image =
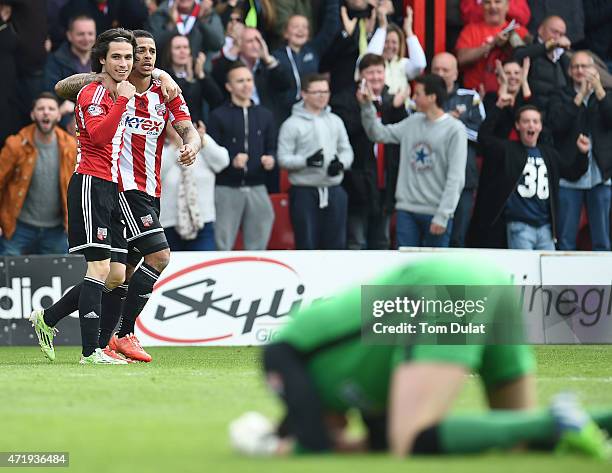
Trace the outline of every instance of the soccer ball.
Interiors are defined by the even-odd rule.
[[[271,456],[276,452],[279,443],[279,439],[270,420],[258,412],[251,411],[244,414],[229,424],[229,431],[230,443],[235,450],[243,454],[254,456]]]

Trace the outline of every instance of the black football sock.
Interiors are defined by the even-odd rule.
[[[44,310],[43,318],[46,324],[51,327],[54,327],[59,321],[73,312],[78,310],[79,306],[79,300],[82,284],[82,282],[73,287],[54,304],[48,308]]]
[[[144,263],[135,271],[129,283],[127,295],[124,303],[121,320],[117,336],[122,337],[134,332],[134,327],[136,319],[148,301],[153,289],[153,287],[159,277],[160,273],[150,266]]]
[[[103,293],[104,283],[86,276],[83,282],[78,305],[83,350],[82,351],[83,356],[88,356],[92,354],[98,346],[98,338],[100,322],[102,291]]]
[[[105,287],[102,295],[101,304],[102,313],[100,321],[99,346],[101,348],[105,348],[108,344],[111,337],[112,333],[120,319],[122,310],[123,303],[126,297],[128,285],[123,284],[110,291]]]

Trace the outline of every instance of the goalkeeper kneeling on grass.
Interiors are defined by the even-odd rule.
[[[312,305],[295,315],[272,344],[265,347],[263,357],[267,384],[280,396],[286,407],[286,415],[277,428],[261,414],[250,412],[230,424],[230,440],[235,450],[248,455],[286,455],[298,453],[389,451],[398,456],[413,454],[457,454],[520,447],[576,452],[600,459],[610,458],[611,450],[604,431],[612,431],[612,410],[588,414],[571,394],[562,394],[555,397],[548,409],[537,411],[534,374],[535,360],[531,348],[525,345],[435,345],[415,344],[375,345],[363,343],[361,336],[361,290],[359,286],[333,299]],[[390,272],[369,284],[407,287],[421,285],[511,285],[509,276],[470,255],[422,259]],[[482,380],[491,412],[469,415],[448,415],[470,372],[477,373]],[[349,441],[345,434],[346,414],[349,409],[358,410],[368,433],[364,439]],[[499,317],[508,317],[510,311],[517,311],[516,304],[502,298],[496,301],[493,310]]]

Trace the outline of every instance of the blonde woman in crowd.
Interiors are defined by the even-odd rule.
[[[384,56],[385,62],[385,83],[389,88],[389,93],[393,95],[406,90],[408,86],[408,82],[422,73],[427,65],[426,57],[417,37],[412,30],[413,12],[411,7],[407,7],[403,26],[403,30],[393,23],[387,23],[387,10],[379,7],[377,11],[379,25],[368,46],[368,52]],[[410,56],[406,58],[406,47]]]

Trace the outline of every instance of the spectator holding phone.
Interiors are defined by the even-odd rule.
[[[443,107],[448,95],[445,81],[434,73],[416,78],[413,96],[418,112],[395,124],[383,125],[377,117],[375,107],[371,102],[374,98],[370,90],[357,92],[357,98],[361,105],[361,119],[366,132],[371,141],[400,144],[400,160],[396,191],[397,229],[397,246],[430,247],[449,247],[453,216],[464,185],[467,150],[467,138],[464,125],[460,121],[445,113]]]
[[[463,72],[464,87],[479,90],[482,84],[485,92],[497,91],[496,68],[496,61],[503,61],[511,56],[513,49],[524,44],[528,31],[517,23],[507,21],[506,17],[509,6],[509,0],[483,0],[484,18],[482,22],[468,24],[463,28],[457,41],[456,48],[458,63]]]

